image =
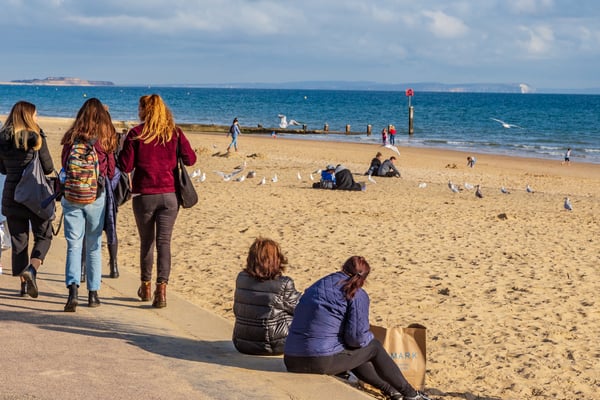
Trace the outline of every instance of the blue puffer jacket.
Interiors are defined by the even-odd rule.
[[[359,289],[352,300],[347,301],[341,289],[342,284],[348,277],[340,271],[321,278],[305,291],[296,308],[284,351],[285,355],[301,357],[334,355],[348,348],[364,347],[375,338],[369,329],[369,297],[363,289]]]

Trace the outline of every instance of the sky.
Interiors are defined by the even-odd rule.
[[[0,0],[0,14],[2,18],[2,61],[0,65],[0,81],[58,76],[111,81],[117,84],[185,84],[274,83],[309,81],[367,81],[391,84],[433,82],[449,84],[470,83],[525,83],[535,88],[579,89],[600,87],[600,0],[197,0]]]

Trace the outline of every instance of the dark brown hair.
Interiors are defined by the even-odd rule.
[[[262,281],[273,279],[282,275],[288,262],[286,257],[282,253],[279,245],[274,240],[258,237],[250,247],[247,259],[247,264],[244,270],[250,275],[256,279]]]
[[[342,290],[345,294],[347,300],[351,300],[359,289],[363,286],[367,277],[370,272],[370,266],[364,257],[360,256],[352,256],[342,265],[342,270],[349,278],[344,281],[342,285]]]
[[[77,140],[87,142],[98,140],[106,153],[111,153],[117,150],[117,138],[116,131],[112,123],[110,115],[102,103],[96,98],[90,98],[81,107],[72,126],[65,133],[61,141],[61,145],[71,145]]]

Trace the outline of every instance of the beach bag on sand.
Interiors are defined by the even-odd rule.
[[[371,330],[398,366],[406,379],[416,390],[423,391],[425,384],[426,362],[426,328],[420,325],[413,324],[406,328],[387,328],[371,325]]]

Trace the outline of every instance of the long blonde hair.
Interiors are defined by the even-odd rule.
[[[144,123],[141,134],[137,138],[147,144],[155,140],[162,145],[170,141],[176,128],[171,111],[165,104],[162,98],[157,94],[151,94],[140,97],[138,110],[140,119]]]
[[[10,133],[14,140],[15,148],[20,149],[29,150],[28,143],[29,132],[34,132],[37,136],[35,145],[33,146],[33,150],[38,150],[41,148],[42,144],[41,130],[34,117],[36,112],[36,108],[34,104],[24,101],[20,101],[14,104],[6,120],[2,130]]]
[[[90,98],[81,107],[72,126],[66,131],[61,141],[61,145],[72,145],[77,140],[88,142],[98,140],[106,153],[111,153],[117,150],[117,135],[109,113],[99,99],[95,98]]]

